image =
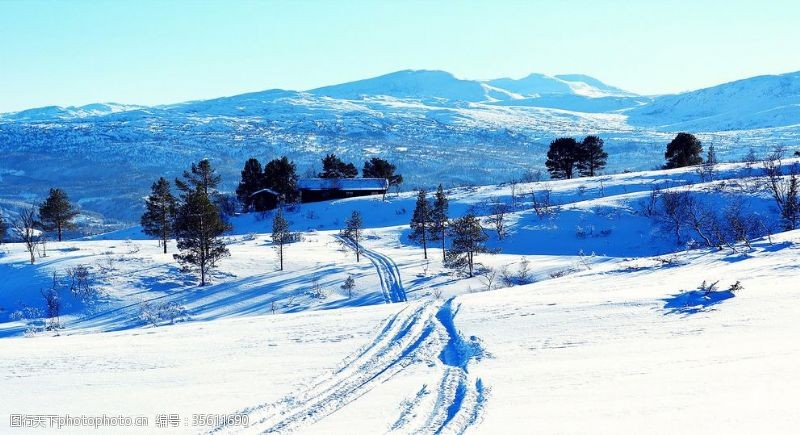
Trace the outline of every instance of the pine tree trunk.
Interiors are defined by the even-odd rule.
[[[283,242],[281,242],[279,246],[280,267],[280,270],[283,271]]]
[[[57,233],[58,241],[61,242],[62,240],[62,228],[61,224],[58,224],[57,227]]]
[[[428,260],[427,259],[427,245],[426,232],[426,228],[427,222],[423,221],[422,233],[422,237],[424,253],[424,259]]]
[[[445,232],[443,229],[442,231],[441,237],[442,241],[442,248],[443,262],[446,261],[446,257],[445,240]]]

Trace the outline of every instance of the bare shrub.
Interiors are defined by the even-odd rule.
[[[499,240],[503,240],[507,234],[507,229],[505,223],[505,216],[511,210],[507,204],[500,202],[493,202],[490,207],[490,215],[487,219],[487,222],[494,228]]]
[[[564,277],[565,276],[578,272],[577,268],[572,267],[569,267],[561,269],[549,273],[549,276],[551,279]]]
[[[658,212],[658,207],[659,199],[661,195],[661,189],[658,185],[654,185],[651,189],[648,196],[640,202],[640,211],[642,215],[647,217],[651,217],[655,216]]]
[[[56,330],[60,328],[60,315],[62,304],[58,289],[59,289],[59,282],[57,274],[54,272],[52,276],[52,284],[50,289],[40,289],[40,294],[41,294],[45,304],[45,308],[44,312],[47,320],[45,330]]]
[[[708,285],[706,280],[704,280],[698,288],[700,291],[704,293],[704,295],[708,295],[713,292],[717,291],[717,286],[719,282],[719,280],[716,281]]]
[[[488,268],[480,275],[479,279],[484,287],[484,291],[490,291],[496,288],[497,283],[498,273],[494,268]]]
[[[138,319],[155,327],[159,326],[160,322],[167,322],[171,324],[188,319],[188,315],[184,306],[172,301],[161,303],[152,303],[149,301],[142,301],[139,306],[139,311],[137,315]]]
[[[682,240],[682,231],[688,219],[689,193],[684,191],[670,191],[666,192],[662,192],[660,196],[660,208],[658,217],[661,222],[675,237],[676,243],[680,244]]]
[[[534,211],[540,219],[553,216],[557,214],[559,210],[558,206],[553,202],[551,189],[547,189],[537,192],[534,191],[530,192],[532,207]]]
[[[324,287],[321,283],[319,275],[315,275],[312,279],[310,288],[308,292],[311,297],[319,299],[323,299],[327,298],[328,294],[327,290]]]

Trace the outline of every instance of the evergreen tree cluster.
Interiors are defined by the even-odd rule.
[[[412,231],[409,235],[409,238],[422,244],[425,259],[427,259],[427,247],[429,241],[441,241],[443,260],[445,255],[445,247],[446,231],[448,227],[448,200],[444,192],[442,185],[439,185],[432,201],[427,198],[427,192],[422,188],[418,193],[417,200],[410,224]]]
[[[236,195],[245,210],[264,211],[268,208],[263,196],[253,196],[254,193],[264,189],[269,189],[278,194],[278,200],[287,203],[294,203],[297,199],[297,180],[296,165],[285,156],[268,162],[263,168],[258,160],[254,158],[247,160],[241,173],[241,180],[236,190]]]
[[[358,176],[358,171],[353,163],[347,163],[343,161],[335,154],[328,154],[322,159],[323,170],[317,175],[321,178],[331,179],[346,178],[354,178]]]
[[[220,193],[216,190],[221,180],[209,160],[205,159],[192,164],[190,170],[184,172],[183,179],[176,179],[175,184],[181,193],[178,199],[172,194],[169,181],[162,177],[151,185],[151,194],[145,199],[145,211],[141,218],[142,232],[158,239],[163,246],[163,252],[167,254],[167,241],[175,237],[179,252],[172,256],[187,269],[196,270],[200,275],[200,286],[207,284],[207,275],[220,259],[230,255],[220,236],[230,228],[223,218],[219,206],[212,200]]]
[[[272,160],[262,167],[257,159],[251,158],[246,161],[241,173],[241,180],[236,190],[237,197],[245,210],[264,211],[270,208],[264,196],[252,195],[263,189],[269,189],[277,194],[279,202],[291,204],[300,199],[297,185],[298,177],[295,163],[284,157]],[[358,170],[353,163],[345,162],[335,154],[331,153],[326,155],[322,160],[323,171],[315,175],[321,178],[331,179],[354,178],[358,177]],[[395,173],[397,167],[386,160],[374,157],[364,163],[362,174],[364,178],[386,178],[391,186],[402,184],[403,176]]]
[[[704,162],[701,155],[703,149],[701,141],[690,133],[680,132],[676,136],[668,145],[664,156],[667,161],[663,168],[669,169],[698,165]],[[709,158],[716,160],[716,155],[714,151],[710,149]]]
[[[557,179],[572,179],[577,172],[580,176],[594,176],[605,167],[608,155],[603,149],[604,141],[597,136],[591,135],[585,137],[581,142],[569,137],[558,138],[551,142],[547,155],[546,166],[552,178]]]

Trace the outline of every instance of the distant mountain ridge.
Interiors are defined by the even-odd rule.
[[[151,107],[110,103],[98,103],[77,107],[48,106],[11,113],[0,114],[0,120],[35,122],[95,117],[131,111],[183,110],[192,106],[214,107],[218,115],[221,108],[229,112],[230,107],[222,107],[219,103],[245,100],[252,102],[252,97],[259,96],[271,99],[275,97],[300,97],[305,94],[344,100],[362,100],[387,98],[418,101],[435,106],[456,106],[470,103],[505,104],[560,108],[557,96],[572,96],[574,100],[610,97],[625,99],[639,96],[606,84],[594,78],[579,74],[555,76],[533,74],[521,79],[506,78],[486,81],[460,79],[445,71],[429,70],[404,70],[372,78],[302,91],[282,90],[278,89],[219,98]],[[565,103],[564,110],[581,110],[580,104],[575,105],[574,101]],[[635,107],[635,102],[629,101],[620,106]],[[599,110],[592,108],[589,112],[607,110],[606,106]]]
[[[47,107],[0,115],[0,208],[39,201],[48,188],[58,186],[68,190],[85,210],[120,219],[135,220],[140,213],[143,196],[157,177],[177,178],[192,161],[211,158],[223,177],[223,190],[235,189],[244,160],[254,156],[263,161],[284,155],[295,161],[301,173],[318,171],[320,158],[331,151],[360,167],[371,155],[386,158],[396,164],[408,187],[498,183],[544,167],[547,145],[556,136],[600,135],[610,156],[607,171],[650,169],[663,164],[663,148],[676,131],[692,131],[705,142],[712,141],[721,159],[739,159],[751,147],[764,151],[778,143],[794,147],[800,137],[800,73],[756,77],[677,95],[639,96],[587,76],[577,74],[550,76],[535,73],[519,79],[464,80],[442,71],[417,71],[407,70],[359,81],[304,91],[274,89],[212,99],[149,107],[109,103],[72,107]]]
[[[628,111],[629,121],[633,124],[667,130],[742,130],[796,125],[800,124],[800,71],[777,75],[764,75],[736,81],[694,91],[657,97],[649,104]]]
[[[547,75],[534,73],[518,79],[502,78],[487,80],[460,79],[445,71],[431,70],[403,70],[371,78],[302,91],[276,89],[213,99],[150,107],[110,103],[99,103],[76,107],[49,106],[0,115],[0,122],[45,122],[100,118],[117,119],[139,116],[165,116],[167,112],[188,114],[226,116],[262,115],[265,110],[291,115],[320,105],[320,98],[325,99],[324,106],[332,106],[331,99],[339,101],[336,105],[344,110],[355,102],[360,105],[422,104],[428,107],[465,108],[474,105],[544,108],[586,113],[616,113],[625,115],[630,126],[666,131],[690,130],[697,131],[739,130],[800,125],[800,72],[759,76],[674,95],[642,96],[582,74]],[[279,107],[279,102],[287,103],[288,107]]]
[[[545,95],[578,95],[586,97],[636,97],[637,95],[609,85],[589,76],[576,74],[556,76],[549,76],[542,74],[532,74],[520,79],[504,78],[484,81],[459,79],[444,71],[416,70],[404,70],[372,78],[309,90],[312,94],[335,98],[357,100],[377,96],[386,96],[403,99],[414,99],[424,101],[446,100],[456,102],[486,102],[518,100]]]

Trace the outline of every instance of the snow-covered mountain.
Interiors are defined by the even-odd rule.
[[[576,74],[571,75],[549,76],[541,74],[532,74],[524,78],[518,79],[505,78],[482,81],[460,79],[445,71],[405,70],[373,78],[310,90],[311,94],[341,99],[358,100],[384,96],[402,99],[411,99],[436,104],[487,102],[518,100],[524,100],[528,105],[537,106],[536,99],[543,96],[568,95],[591,98],[612,97],[637,97],[637,95],[609,85],[589,76]]]
[[[701,130],[705,131],[722,130],[740,130],[787,126],[800,124],[800,71],[779,75],[767,75],[750,78],[694,91],[657,97],[650,103],[629,111],[629,122],[636,125],[672,130]]]
[[[24,110],[17,112],[5,114],[0,114],[0,120],[21,121],[28,121],[32,122],[41,121],[66,120],[71,119],[93,117],[145,108],[143,106],[129,105],[114,103],[94,103],[82,106],[70,106],[66,107],[56,106],[49,106]]]
[[[406,180],[406,187],[501,182],[530,171],[543,169],[546,146],[556,136],[600,134],[610,155],[607,171],[655,168],[663,162],[663,148],[675,131],[685,129],[697,133],[704,142],[713,141],[722,159],[737,159],[751,148],[766,149],[776,143],[797,144],[800,128],[798,118],[799,73],[749,79],[681,95],[656,97],[638,96],[584,75],[530,75],[522,79],[466,80],[441,71],[402,71],[370,79],[305,91],[275,89],[213,99],[152,107],[100,104],[77,107],[48,107],[0,115],[0,207],[41,200],[48,188],[58,185],[74,193],[84,209],[131,221],[140,213],[141,199],[155,178],[178,176],[192,161],[210,157],[223,177],[223,189],[234,190],[243,161],[252,156],[264,160],[287,154],[302,172],[313,169],[325,153],[334,152],[359,166],[370,156],[379,155],[396,163]]]
[[[425,71],[405,70],[373,78],[310,90],[311,94],[341,99],[356,100],[379,96],[385,96],[402,99],[410,99],[431,102],[480,102],[488,99],[487,90],[480,82],[455,78],[452,74],[442,71]]]
[[[503,78],[487,81],[491,85],[527,97],[533,97],[550,94],[565,95],[579,95],[587,97],[636,97],[636,94],[606,84],[590,76],[579,74],[574,74],[550,76],[534,73],[520,79]]]

